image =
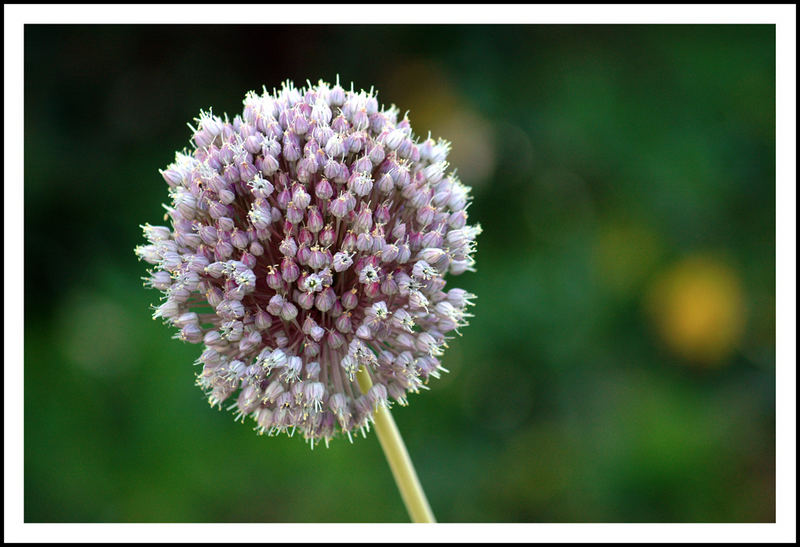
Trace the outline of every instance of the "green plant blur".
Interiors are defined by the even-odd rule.
[[[189,140],[188,122],[203,108],[234,114],[247,90],[322,78],[379,90],[381,101],[409,111],[415,133],[453,140],[452,165],[474,190],[470,218],[481,222],[476,271],[450,281],[479,295],[474,318],[444,357],[449,374],[393,412],[440,522],[767,522],[775,519],[775,34],[772,26],[357,26],[238,27],[230,26],[28,26],[25,32],[25,416],[25,520],[31,522],[402,522],[408,518],[374,436],[310,450],[300,437],[260,437],[226,412],[211,410],[193,381],[199,348],[170,338],[174,332],[149,316],[159,293],[141,287],[147,264],[137,262],[132,249],[142,241],[140,223],[160,224],[168,189],[158,173]]]

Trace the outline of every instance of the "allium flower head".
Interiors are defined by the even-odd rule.
[[[232,397],[237,418],[253,417],[260,433],[294,432],[297,428],[312,442],[367,427],[377,406],[392,400],[405,405],[407,392],[416,392],[442,369],[439,359],[450,336],[465,324],[473,295],[459,288],[446,289],[445,275],[472,270],[475,239],[481,227],[467,225],[469,191],[447,167],[448,142],[416,139],[406,116],[399,121],[397,108],[380,108],[374,93],[348,91],[322,82],[299,90],[287,81],[279,91],[245,94],[243,113],[231,120],[202,111],[192,127],[192,152],[181,151],[163,173],[172,203],[165,206],[171,227],[144,225],[144,234],[149,243],[135,248],[139,258],[154,265],[145,283],[165,293],[153,316],[179,328],[178,339],[204,345],[197,380],[213,407]],[[374,386],[362,395],[354,375],[364,366]]]

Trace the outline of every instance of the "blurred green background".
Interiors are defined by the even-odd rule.
[[[469,217],[481,223],[476,271],[450,281],[479,295],[474,318],[443,359],[450,373],[394,413],[437,517],[443,522],[763,522],[775,519],[775,30],[767,26],[25,26],[25,461],[25,520],[29,522],[403,522],[408,519],[375,437],[310,450],[300,437],[260,437],[226,412],[211,411],[193,377],[200,348],[171,339],[173,331],[150,318],[159,294],[141,287],[146,266],[133,256],[144,222],[161,223],[168,189],[158,173],[189,140],[189,122],[202,107],[235,114],[247,90],[322,78],[380,90],[379,100],[409,111],[415,133],[453,140],[452,163],[475,193]]]

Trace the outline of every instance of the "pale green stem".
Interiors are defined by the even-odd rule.
[[[399,491],[413,522],[418,523],[431,523],[436,522],[404,443],[394,420],[388,408],[384,405],[380,404],[374,414],[374,426],[377,436],[390,467]],[[357,373],[357,380],[362,393],[366,394],[372,385],[369,374],[362,366]]]

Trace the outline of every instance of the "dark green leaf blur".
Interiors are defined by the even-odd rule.
[[[379,100],[409,111],[415,134],[452,140],[451,163],[474,193],[469,219],[480,222],[476,271],[448,280],[478,295],[473,320],[442,358],[450,373],[394,413],[435,513],[442,522],[769,522],[775,519],[775,37],[773,26],[27,26],[25,32],[24,238],[25,300],[24,515],[27,522],[401,522],[408,519],[375,436],[310,449],[301,438],[256,436],[252,423],[235,423],[230,412],[212,410],[193,381],[200,348],[171,338],[175,331],[150,318],[160,294],[141,285],[147,264],[138,262],[132,249],[143,241],[139,224],[162,224],[168,188],[158,173],[189,140],[189,123],[203,107],[235,115],[247,90],[323,79],[379,90]]]

